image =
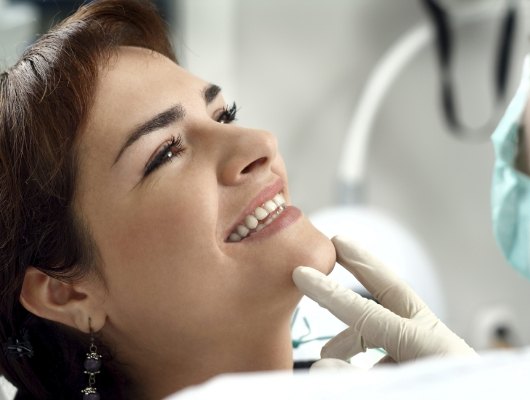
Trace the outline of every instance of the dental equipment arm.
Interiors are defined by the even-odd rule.
[[[383,348],[392,359],[397,362],[407,361],[429,356],[462,355],[476,356],[475,351],[441,322],[409,287],[380,262],[345,238],[336,236],[332,239],[337,255],[337,261],[358,279],[380,304],[364,298],[352,291],[343,287],[315,269],[307,267],[297,267],[293,273],[293,279],[297,287],[306,295],[328,310],[350,327],[326,343],[321,352],[321,358],[335,358],[348,361],[352,356],[369,348]]]

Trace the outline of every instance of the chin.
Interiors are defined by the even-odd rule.
[[[307,218],[303,217],[298,224],[297,229],[290,232],[289,245],[285,250],[286,252],[285,257],[289,267],[288,267],[290,274],[298,266],[304,266],[311,267],[320,271],[328,275],[332,271],[336,261],[336,254],[335,249],[330,239],[314,227]]]
[[[246,292],[251,294],[253,303],[260,304],[262,296],[269,310],[276,310],[279,306],[281,311],[288,315],[293,311],[302,296],[292,279],[292,271],[299,266],[305,266],[314,268],[326,274],[330,273],[335,265],[336,257],[335,249],[330,239],[314,227],[304,215],[298,221],[274,237],[257,243],[253,250],[246,253],[247,257],[243,264],[244,268],[240,269],[245,275],[244,284]],[[254,268],[247,268],[250,264]]]

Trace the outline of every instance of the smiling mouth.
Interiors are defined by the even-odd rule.
[[[260,231],[269,225],[284,211],[286,202],[286,200],[281,192],[276,194],[273,198],[268,200],[255,209],[253,213],[246,216],[236,227],[226,240],[228,242],[239,242]]]

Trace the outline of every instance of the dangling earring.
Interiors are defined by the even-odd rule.
[[[99,374],[101,368],[102,362],[101,360],[102,356],[97,353],[97,347],[95,343],[95,339],[91,324],[91,318],[89,318],[90,344],[89,351],[86,358],[84,362],[85,374],[89,375],[88,382],[88,386],[80,392],[84,393],[83,400],[100,400],[100,396],[95,387],[96,379],[96,375]]]

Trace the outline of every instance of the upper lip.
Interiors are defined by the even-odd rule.
[[[283,179],[279,179],[272,184],[266,187],[254,197],[239,215],[235,222],[228,231],[224,235],[225,239],[240,225],[246,216],[254,213],[255,209],[260,206],[268,200],[272,199],[277,193],[283,192],[284,184],[282,180]]]

